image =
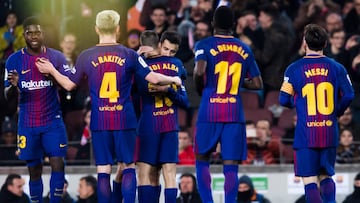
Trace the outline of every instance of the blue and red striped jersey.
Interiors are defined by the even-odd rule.
[[[199,110],[198,118],[198,122],[245,122],[240,90],[245,77],[256,77],[260,75],[260,72],[251,49],[245,44],[238,39],[231,37],[212,36],[198,42],[195,47],[195,61],[204,60],[207,62],[205,77],[205,86],[202,93],[202,97]]]
[[[354,93],[351,82],[345,68],[334,60],[322,55],[308,55],[303,58],[291,64],[286,70],[283,84],[281,88],[280,101],[282,104],[289,103],[294,103],[297,114],[297,123],[295,131],[294,148],[302,148],[313,147],[320,148],[337,146],[339,141],[337,118],[338,114],[341,114],[350,103]]]
[[[36,58],[42,57],[48,59],[54,66],[56,68],[61,71],[67,68],[65,56],[61,52],[53,49],[44,47],[41,54],[37,56],[30,55],[25,47],[10,56],[6,62],[6,72],[17,71],[19,78],[18,87],[20,91],[19,108],[19,124],[28,127],[48,126],[55,117],[60,118],[61,114],[57,85],[55,81],[39,72],[35,64]],[[9,86],[8,81],[4,85]]]
[[[158,93],[156,94],[149,92],[149,88],[151,88],[151,84],[138,77],[137,76],[136,81],[141,98],[141,113],[139,121],[138,131],[141,133],[147,133],[151,132],[156,133],[175,131],[179,130],[178,123],[178,114],[177,116],[178,107],[188,107],[188,100],[185,88],[184,86],[178,87],[174,85],[169,89],[167,93]],[[160,56],[160,57],[145,59],[146,62],[153,71],[170,76],[178,76],[184,80],[186,77],[186,71],[181,61],[174,57]]]
[[[113,44],[109,45],[97,45],[82,52],[76,61],[75,70],[67,76],[75,83],[79,84],[84,74],[87,76],[89,84],[91,103],[91,121],[90,126],[91,130],[114,130],[135,129],[137,126],[137,121],[133,105],[130,97],[133,74],[136,74],[143,79],[151,71],[142,58],[134,51],[119,44]]]

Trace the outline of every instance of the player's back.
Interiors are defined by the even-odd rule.
[[[110,45],[98,45],[84,51],[79,56],[76,63],[76,71],[75,75],[70,75],[71,80],[78,84],[84,74],[88,77],[91,100],[92,104],[91,123],[91,130],[118,130],[136,128],[136,118],[130,97],[131,87],[133,75],[137,72],[142,71],[139,67],[139,61],[142,60],[134,51],[118,44],[112,44]],[[147,68],[146,62],[141,61],[143,69]],[[140,75],[145,76],[148,72]]]
[[[294,101],[298,115],[298,117],[295,134],[294,147],[296,148],[311,147],[322,147],[337,146],[338,142],[337,110],[340,90],[340,85],[347,82],[347,74],[343,66],[328,57],[317,55],[308,55],[292,64],[289,67],[286,74],[285,81],[291,79],[290,83],[291,83],[295,92]]]
[[[137,77],[136,83],[137,83],[141,97],[141,115],[139,121],[139,127],[138,125],[139,132],[167,132],[171,131],[178,130],[177,110],[178,106],[168,97],[162,93],[154,94],[149,92],[149,88],[151,88],[151,84],[146,81],[142,79]],[[174,57],[161,56],[153,58],[145,59],[151,70],[168,76],[178,76],[182,78],[186,77],[186,73],[182,63],[180,60]],[[174,86],[173,84],[172,88],[177,91],[179,87]]]
[[[53,49],[44,47],[41,54],[36,56],[29,54],[25,48],[22,49],[11,55],[6,62],[6,67],[7,71],[11,71],[16,70],[19,77],[18,87],[20,91],[19,108],[20,108],[19,115],[20,123],[26,127],[31,127],[44,126],[49,124],[56,118],[60,118],[61,114],[56,83],[51,78],[40,73],[35,64],[37,58],[42,57],[50,61],[55,67],[61,71],[66,63],[65,58],[61,52]]]
[[[240,89],[245,77],[252,77],[259,76],[260,73],[252,52],[248,46],[239,40],[230,36],[226,37],[215,36],[213,37],[209,37],[197,43],[195,49],[195,53],[196,61],[201,60],[205,60],[207,63],[205,77],[205,87],[202,93],[202,98],[199,111],[198,122],[245,122],[240,93]]]

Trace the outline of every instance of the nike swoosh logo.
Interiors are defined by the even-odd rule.
[[[21,74],[25,74],[31,71],[31,69],[26,69],[28,70],[23,70],[22,69]]]
[[[63,148],[67,146],[66,144],[61,144],[59,145],[61,149],[62,148]]]

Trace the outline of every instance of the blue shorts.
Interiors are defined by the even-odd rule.
[[[139,157],[138,161],[141,162],[147,163],[154,166],[159,165],[165,163],[178,163],[178,131],[173,131],[169,132],[157,134],[152,133],[144,134],[139,134]]]
[[[197,123],[196,135],[195,140],[195,153],[198,154],[205,155],[210,153],[215,150],[217,143],[220,142],[221,146],[221,155],[223,160],[246,160],[247,156],[247,145],[246,138],[245,123]]]
[[[129,164],[134,162],[134,157],[136,136],[136,132],[133,128],[129,130],[107,131],[92,131],[92,142],[96,165],[103,165],[114,164],[114,161]]]
[[[67,149],[67,136],[65,127],[63,122],[61,118],[56,118],[50,125],[38,127],[24,127],[19,124],[18,133],[18,149],[20,152],[19,158],[22,160],[43,160],[44,156],[53,157],[65,157]]]
[[[334,168],[336,159],[336,147],[330,147],[328,148],[306,148],[296,149],[295,152],[294,167],[295,175],[301,177],[318,176],[323,170],[327,175],[331,176],[335,174]]]

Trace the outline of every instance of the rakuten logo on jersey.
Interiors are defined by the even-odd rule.
[[[45,80],[35,81],[31,80],[29,81],[22,81],[21,83],[21,87],[29,90],[33,90],[42,89],[48,87],[53,86],[53,82],[50,80],[43,81]]]

